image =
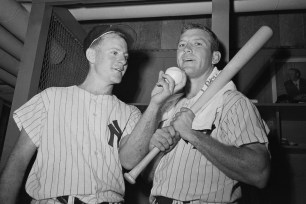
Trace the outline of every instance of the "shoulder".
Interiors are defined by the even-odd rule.
[[[224,93],[223,98],[223,110],[227,112],[227,111],[231,110],[235,110],[240,109],[240,110],[251,109],[256,109],[254,104],[250,101],[250,99],[240,92],[236,90],[232,90]]]
[[[74,90],[73,86],[69,86],[71,87],[50,87],[43,90],[39,93],[39,94],[44,101],[47,102],[53,101],[53,100],[57,95],[61,95],[62,96],[66,94],[73,93],[74,91],[72,90]]]
[[[117,105],[120,109],[124,109],[132,112],[140,112],[140,110],[134,105],[128,104],[124,102],[119,99],[114,95],[112,96],[113,98],[113,102],[114,100],[116,104],[113,105]]]
[[[233,123],[239,123],[240,119],[247,120],[257,121],[261,117],[259,112],[255,104],[249,99],[240,92],[238,91],[229,91],[224,94],[224,98],[222,110],[222,118],[226,120],[232,121],[236,121]]]
[[[245,100],[249,101],[249,99],[244,95],[240,92],[236,90],[229,90],[224,93],[223,98],[224,104],[231,103],[236,103],[236,102],[241,100]]]
[[[43,93],[52,94],[59,91],[63,91],[72,90],[73,88],[73,86],[69,86],[71,87],[50,87],[43,90],[40,92]]]

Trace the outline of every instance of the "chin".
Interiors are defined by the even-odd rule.
[[[193,66],[185,66],[187,65],[183,66],[182,67],[181,69],[185,71],[187,74],[188,71],[192,71],[193,70]]]
[[[118,78],[112,80],[114,84],[120,84],[122,81],[122,76],[120,79]]]

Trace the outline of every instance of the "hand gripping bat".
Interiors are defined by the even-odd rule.
[[[190,109],[195,113],[201,109],[207,102],[233,78],[236,74],[262,47],[270,38],[272,36],[273,32],[270,27],[266,26],[262,26],[247,42],[237,53],[224,68],[218,76],[207,89],[200,97]],[[156,146],[144,157],[142,161],[133,168],[129,173],[125,173],[124,176],[129,183],[134,184],[137,177],[146,167],[151,161],[160,151]]]

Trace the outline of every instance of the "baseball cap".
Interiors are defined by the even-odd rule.
[[[115,24],[113,25],[98,25],[92,28],[89,32],[85,38],[83,42],[83,50],[86,54],[86,50],[90,47],[92,43],[100,37],[113,31],[114,32],[118,32],[122,34],[124,36],[122,36],[126,41],[129,48],[130,49],[132,48],[137,39],[137,35],[134,29],[127,25],[121,24]]]

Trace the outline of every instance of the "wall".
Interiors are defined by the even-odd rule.
[[[289,58],[295,56],[301,56],[305,57],[306,43],[306,16],[305,11],[292,12],[258,13],[235,14],[231,17],[230,38],[230,47],[231,51],[230,55],[233,56],[262,25],[269,25],[275,33],[264,47],[239,73],[234,79],[239,90],[251,98],[257,99],[261,103],[268,103],[275,102],[275,97],[272,92],[276,92],[272,88],[272,75],[274,67],[274,59],[280,59]],[[184,23],[195,22],[211,27],[211,15],[205,15],[180,18],[181,17],[166,19],[133,19],[126,21],[102,21],[80,22],[87,32],[93,26],[97,24],[122,23],[130,25],[137,33],[138,37],[136,46],[131,56],[129,70],[127,71],[132,73],[126,75],[124,81],[134,82],[129,85],[129,90],[133,90],[132,96],[123,94],[127,90],[123,88],[122,99],[127,102],[144,103],[148,103],[150,95],[149,93],[156,81],[159,70],[163,70],[170,66],[176,66],[175,52],[181,29]],[[219,67],[223,67],[222,63]]]
[[[230,55],[233,56],[262,25],[269,25],[275,33],[270,40],[248,64],[239,73],[234,80],[239,90],[252,99],[256,99],[261,103],[270,103],[275,102],[277,95],[275,85],[275,61],[287,59],[294,57],[306,58],[306,16],[305,11],[300,11],[296,12],[290,12],[238,14],[233,15],[231,20],[230,47],[231,51]],[[100,23],[123,23],[128,24],[135,29],[138,34],[138,39],[136,47],[131,54],[128,70],[121,85],[116,88],[116,94],[123,100],[130,103],[145,104],[149,102],[151,91],[157,79],[159,70],[164,70],[168,67],[175,66],[176,60],[176,46],[179,36],[180,30],[185,22],[197,22],[210,27],[211,25],[211,20],[210,16],[198,16],[187,18],[155,19],[136,19],[122,22],[122,21],[105,22],[99,21],[88,23],[83,21],[82,24],[87,31],[94,25]],[[247,187],[245,192],[245,203],[285,203],[300,204],[305,203],[306,199],[302,189],[306,188],[305,183],[306,155],[303,151],[298,153],[285,150],[279,147],[278,144],[273,142],[272,146],[277,145],[271,149],[272,159],[272,171],[271,180],[268,187],[262,191],[253,188]],[[134,203],[146,203],[148,192],[141,182],[134,186],[128,186],[127,196],[134,199]],[[298,129],[291,129],[298,127],[296,121],[291,121],[282,121],[283,128],[289,124],[292,135],[299,133],[299,139],[305,141],[302,137],[303,132]],[[286,135],[291,134],[286,132],[288,128],[283,129]],[[135,198],[139,198],[136,202]]]
[[[274,58],[294,56],[297,55],[305,55],[304,49],[306,49],[306,13],[300,11],[297,13],[276,13],[240,14],[234,15],[231,21],[231,50],[234,54],[250,38],[261,25],[268,25],[274,30],[274,35],[264,48],[261,50],[239,74],[235,79],[239,89],[251,98],[256,98],[261,102],[272,102],[272,85],[270,73],[270,69]],[[121,87],[117,87],[118,94],[124,101],[134,103],[148,103],[152,88],[156,81],[159,70],[175,65],[176,45],[179,35],[179,31],[183,24],[187,22],[199,22],[210,27],[211,23],[210,16],[198,16],[200,17],[161,19],[136,19],[123,22],[121,21],[112,21],[115,23],[126,23],[132,26],[138,34],[138,39],[136,48],[131,54],[130,66]],[[302,191],[305,187],[305,166],[299,164],[306,164],[304,154],[287,154],[286,160],[282,152],[276,151],[276,158],[274,168],[282,170],[277,174],[273,174],[274,181],[266,192],[271,195],[263,199],[289,203],[304,203],[305,197]],[[134,204],[144,204],[147,198],[148,192],[143,189],[141,185],[129,186],[127,192]],[[88,30],[94,25],[100,23],[110,23],[102,21],[94,22],[81,22],[84,28]],[[269,191],[275,187],[276,191]],[[291,176],[295,179],[288,180]]]

